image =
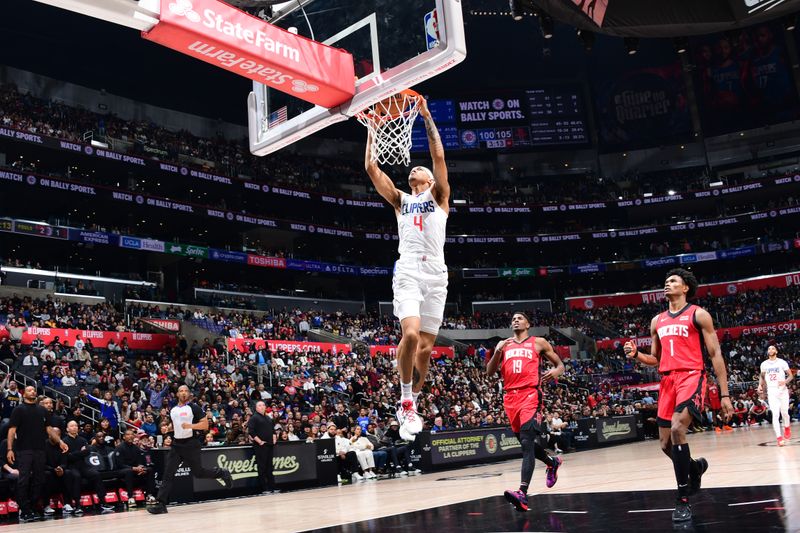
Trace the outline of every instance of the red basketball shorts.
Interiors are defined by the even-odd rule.
[[[658,426],[663,427],[670,427],[673,413],[682,412],[686,407],[697,420],[701,419],[707,386],[705,370],[677,370],[663,374],[661,378],[658,402]]]
[[[532,387],[517,389],[506,391],[504,395],[504,408],[509,420],[514,433],[519,433],[522,427],[533,420],[533,428],[538,431],[541,423],[540,398],[541,394],[538,388]]]

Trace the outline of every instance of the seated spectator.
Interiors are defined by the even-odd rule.
[[[85,481],[94,490],[101,502],[101,513],[107,513],[114,512],[114,507],[105,501],[106,489],[98,470],[99,461],[94,465],[89,455],[93,452],[88,442],[78,433],[78,424],[74,420],[67,423],[67,433],[62,439],[67,445],[69,449],[67,453],[68,468],[81,482]]]
[[[123,478],[128,496],[128,506],[137,505],[133,497],[133,492],[136,485],[143,486],[150,499],[154,499],[156,493],[155,488],[155,472],[153,468],[148,466],[143,451],[134,443],[135,437],[134,432],[129,429],[123,433],[122,442],[115,448],[116,467]]]
[[[334,440],[340,480],[347,480],[360,481],[362,478],[361,473],[361,468],[355,451],[350,450],[350,441],[342,436],[341,430],[338,430],[335,424],[332,423],[328,425],[328,431],[320,438]]]
[[[360,465],[366,479],[373,479],[378,476],[374,473],[375,465],[375,460],[372,452],[374,447],[370,441],[363,435],[361,426],[357,425],[352,428],[353,434],[350,439],[350,448],[355,452]]]

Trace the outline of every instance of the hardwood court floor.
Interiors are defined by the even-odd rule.
[[[514,510],[495,497],[519,484],[519,460],[390,480],[364,482],[351,486],[332,487],[280,494],[170,507],[169,514],[154,516],[142,511],[6,526],[3,531],[23,530],[30,531],[58,528],[59,533],[113,531],[123,533],[185,531],[271,532],[315,530],[366,521],[346,527],[347,531],[415,530],[419,533],[439,533],[452,530],[606,531],[610,529],[629,530],[632,517],[625,514],[625,520],[606,514],[600,522],[592,522],[590,516],[583,517],[582,522],[571,522],[568,515],[549,515],[554,509],[567,510],[591,500],[589,496],[570,498],[558,495],[601,493],[620,493],[606,500],[620,503],[620,513],[635,510],[653,511],[638,518],[641,523],[670,523],[669,512],[653,512],[655,508],[670,508],[674,501],[674,476],[671,462],[662,454],[655,440],[565,455],[557,486],[549,490],[544,487],[544,466],[537,462],[531,492],[531,510],[523,523],[513,522]],[[763,531],[800,531],[800,487],[790,485],[800,485],[800,437],[781,449],[777,447],[771,427],[765,426],[717,434],[712,432],[688,436],[692,455],[706,457],[711,465],[703,478],[703,489],[741,487],[738,491],[709,491],[696,503],[695,516],[702,515],[702,510],[718,506],[739,511],[739,507],[727,507],[731,503],[750,503],[763,500],[780,515],[778,521],[763,521]],[[498,513],[512,521],[511,526],[484,520],[454,523],[443,520],[442,509],[427,517],[419,511],[434,508],[454,509],[464,513]],[[736,513],[725,511],[727,533],[744,530],[737,527]],[[548,514],[547,528],[533,519],[539,515]],[[376,519],[405,513],[391,523]],[[699,527],[698,531],[717,531],[717,528]],[[654,491],[647,494],[630,494],[638,491]],[[794,428],[800,434],[800,424]]]

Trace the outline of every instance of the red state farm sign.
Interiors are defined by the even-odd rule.
[[[141,33],[144,38],[312,103],[329,109],[350,100],[355,92],[355,76],[352,54],[291,33],[216,0],[161,0],[160,20],[150,31]]]

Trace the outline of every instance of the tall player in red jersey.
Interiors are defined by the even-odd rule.
[[[650,354],[638,351],[635,342],[629,341],[623,346],[627,355],[649,366],[658,366],[661,376],[657,420],[662,451],[672,459],[678,488],[678,499],[672,516],[673,522],[685,522],[692,519],[689,497],[700,489],[702,475],[709,466],[704,458],[692,459],[685,435],[693,417],[700,421],[706,389],[705,356],[710,358],[718,383],[724,416],[728,421],[733,412],[728,390],[727,372],[711,316],[706,310],[686,302],[696,293],[698,281],[690,271],[678,268],[667,272],[664,290],[670,308],[651,320],[652,349]]]
[[[547,464],[546,484],[549,489],[557,482],[557,471],[562,462],[561,458],[548,456],[539,439],[545,431],[542,413],[542,394],[539,385],[555,379],[565,371],[564,365],[548,341],[542,338],[529,336],[530,321],[524,313],[518,312],[513,314],[511,326],[514,336],[498,343],[493,354],[486,364],[487,375],[493,375],[500,369],[504,385],[504,407],[513,431],[521,443],[523,454],[520,488],[516,491],[508,490],[504,493],[505,498],[519,511],[527,511],[529,507],[527,496],[527,491],[533,474],[536,458]],[[552,368],[540,376],[541,353],[553,364]]]

